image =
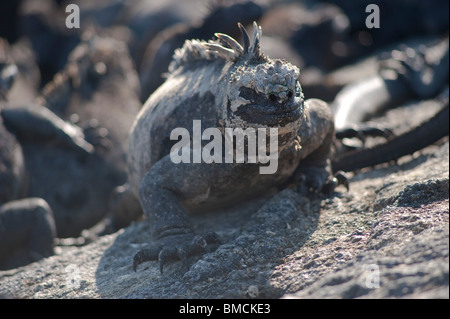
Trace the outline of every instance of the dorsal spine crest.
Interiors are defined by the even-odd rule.
[[[254,31],[251,39],[244,27],[239,22],[238,25],[244,37],[244,46],[234,39],[226,34],[216,33],[215,35],[218,40],[209,40],[208,42],[201,40],[186,40],[183,46],[175,51],[171,64],[169,66],[169,72],[173,72],[180,67],[185,66],[197,61],[210,61],[217,60],[230,61],[234,62],[240,59],[257,60],[264,58],[260,50],[260,44],[262,33],[261,27],[255,22],[253,22]]]

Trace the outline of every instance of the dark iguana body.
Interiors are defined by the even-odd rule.
[[[419,98],[424,99],[435,97],[448,84],[449,74],[449,46],[448,37],[428,47],[408,48],[403,51],[393,51],[390,58],[382,61],[379,75],[345,87],[337,96],[334,103],[336,134],[339,139],[346,137],[362,137],[366,135],[382,135],[386,133],[386,129],[364,126],[365,121],[391,107],[397,106],[410,100]],[[428,119],[424,119],[424,123],[397,137],[391,137],[384,143],[371,148],[360,149],[346,153],[333,155],[333,171],[342,170],[349,171],[390,161],[419,150],[448,134],[448,121],[445,117],[446,111],[448,114],[448,101],[444,103],[442,110]]]
[[[330,175],[328,157],[334,133],[333,116],[328,106],[320,100],[309,100],[304,102],[298,78],[299,70],[288,62],[280,60],[273,60],[261,54],[259,47],[261,29],[254,24],[254,34],[251,40],[241,25],[244,36],[244,47],[228,36],[217,34],[225,46],[218,42],[186,41],[183,47],[175,53],[167,81],[148,99],[136,120],[131,131],[129,156],[130,184],[140,201],[154,237],[159,243],[154,247],[140,251],[134,258],[134,267],[146,260],[159,259],[161,265],[170,260],[185,257],[197,252],[218,239],[212,234],[196,237],[191,228],[187,213],[236,203],[253,196],[258,196],[288,181],[297,169],[297,175],[304,175],[307,184],[319,192],[329,180]],[[274,174],[260,174],[259,169],[264,164],[238,163],[173,163],[170,156],[171,148],[175,142],[170,140],[171,131],[176,128],[186,128],[192,137],[192,127],[194,119],[200,119],[203,128],[219,128],[222,132],[226,128],[278,128],[278,168]],[[198,151],[191,147],[189,153]],[[220,139],[225,139],[222,133]]]
[[[341,170],[346,171],[350,171],[391,161],[396,160],[403,156],[413,153],[437,141],[443,137],[449,134],[449,106],[448,101],[444,107],[432,117],[418,126],[403,134],[395,137],[384,143],[365,149],[355,150],[333,157],[333,170],[337,171]]]

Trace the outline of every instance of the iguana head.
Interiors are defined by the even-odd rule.
[[[227,125],[236,126],[282,127],[298,121],[302,117],[304,102],[302,90],[298,81],[299,69],[295,66],[286,61],[278,59],[271,59],[263,55],[260,50],[261,28],[254,22],[254,32],[251,40],[243,25],[239,25],[244,38],[244,46],[240,45],[236,40],[224,34],[215,34],[222,43],[203,43],[209,53],[233,62],[227,93]]]
[[[96,90],[99,85],[106,83],[117,82],[126,80],[131,87],[139,88],[138,80],[133,74],[127,71],[133,68],[130,61],[124,57],[128,54],[125,43],[109,37],[100,36],[89,30],[83,34],[83,40],[72,52],[69,57],[66,69],[74,88],[79,90],[87,96]]]

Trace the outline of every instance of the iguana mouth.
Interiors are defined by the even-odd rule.
[[[292,122],[299,120],[303,113],[304,105],[304,99],[300,96],[293,96],[293,91],[287,98],[281,99],[277,94],[268,94],[268,95],[259,93],[252,88],[244,87],[240,87],[239,92],[239,97],[244,99],[247,102],[239,106],[232,112],[230,99],[228,102],[228,115],[231,111],[235,117],[236,116],[249,123],[261,124],[267,126],[275,127],[276,126],[284,126]]]
[[[262,124],[268,126],[284,126],[289,123],[299,120],[303,112],[303,102],[301,103],[290,103],[262,105],[258,104],[248,104],[240,107],[234,114],[249,123],[253,123]]]

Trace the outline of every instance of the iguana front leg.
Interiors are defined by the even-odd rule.
[[[210,191],[210,187],[219,178],[231,172],[231,166],[226,164],[186,163],[174,164],[169,154],[156,163],[143,177],[139,191],[139,198],[145,215],[151,227],[152,236],[157,244],[140,251],[133,257],[133,270],[141,263],[150,260],[159,260],[161,273],[166,262],[177,260],[184,260],[188,257],[206,250],[212,245],[218,242],[217,236],[213,233],[208,233],[200,236],[195,234],[188,219],[187,212],[182,202],[189,201],[199,204],[208,198]]]
[[[301,147],[300,153],[309,154],[304,158],[302,158],[293,176],[299,187],[300,191],[308,193],[323,193],[330,194],[338,184],[343,184],[348,188],[348,184],[344,176],[339,173],[333,177],[329,159],[335,132],[334,129],[333,115],[329,106],[323,101],[316,99],[310,99],[305,102],[305,119],[299,130],[300,143]]]

